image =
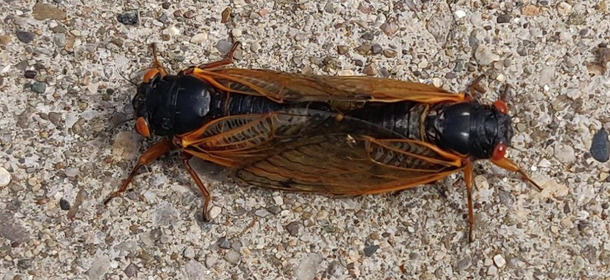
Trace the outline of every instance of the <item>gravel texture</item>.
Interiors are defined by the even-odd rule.
[[[393,279],[610,279],[610,202],[610,164],[596,161],[590,152],[594,134],[610,127],[610,50],[610,4],[609,0],[565,1],[419,1],[306,1],[122,1],[95,0],[15,1],[3,1],[0,16],[0,279]],[[201,222],[201,198],[175,153],[155,163],[135,178],[131,190],[105,207],[101,203],[127,175],[141,150],[150,145],[133,131],[131,100],[136,88],[128,80],[137,80],[152,61],[148,43],[156,42],[163,63],[174,73],[191,65],[218,60],[229,50],[233,39],[243,43],[234,66],[331,75],[371,75],[424,82],[459,92],[479,75],[485,75],[482,85],[489,90],[477,98],[486,103],[497,100],[508,83],[512,88],[506,96],[515,125],[515,136],[508,154],[546,189],[540,193],[514,175],[482,162],[476,167],[475,242],[467,242],[467,203],[459,176],[395,194],[334,198],[236,187],[222,168],[196,160],[191,161],[206,182],[211,183],[213,224]],[[598,139],[596,151],[607,149],[607,139]]]

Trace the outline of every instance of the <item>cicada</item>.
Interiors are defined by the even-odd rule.
[[[105,202],[125,191],[139,169],[174,148],[181,149],[183,162],[202,194],[204,218],[209,219],[207,210],[212,196],[189,163],[192,156],[230,168],[233,178],[239,185],[344,196],[349,195],[377,194],[402,190],[437,181],[455,173],[464,172],[471,239],[474,220],[472,196],[474,161],[489,160],[499,167],[519,173],[523,179],[540,188],[512,161],[504,157],[514,132],[505,102],[499,101],[486,105],[478,103],[470,92],[455,94],[430,85],[413,82],[362,76],[328,76],[296,74],[265,70],[226,68],[239,44],[235,44],[226,57],[219,61],[188,68],[175,75],[168,74],[159,62],[153,45],[154,65],[144,76],[132,101],[136,116],[136,131],[144,137],[161,136],[162,140],[153,145],[142,155],[126,180]]]

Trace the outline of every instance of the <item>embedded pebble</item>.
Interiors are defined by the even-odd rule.
[[[32,14],[35,20],[41,20],[51,19],[55,20],[64,20],[66,17],[66,12],[62,9],[53,5],[41,2],[37,2],[32,8]]]
[[[191,43],[198,44],[205,42],[208,38],[208,34],[204,32],[200,33],[199,33],[193,36],[190,41]]]
[[[191,259],[195,257],[195,252],[193,248],[193,247],[188,246],[190,247],[188,247],[184,250],[183,255],[186,259],[187,258]]]
[[[495,265],[499,268],[501,268],[505,266],[506,265],[506,261],[502,255],[498,254],[493,257],[493,261]]]
[[[0,187],[3,187],[8,186],[8,185],[11,181],[11,175],[5,168],[1,167],[0,168]]]
[[[300,223],[295,221],[290,223],[285,227],[291,236],[298,236],[300,225]]]
[[[566,2],[562,2],[557,5],[557,10],[560,15],[565,16],[566,16],[572,13],[572,5]]]
[[[591,154],[594,159],[600,162],[607,162],[610,157],[610,141],[608,137],[608,132],[602,128],[594,135],[592,141],[590,149]]]
[[[31,32],[19,30],[15,32],[17,33],[16,34],[17,38],[22,42],[27,44],[28,43],[32,42],[35,36],[35,34]]]
[[[138,12],[137,10],[132,10],[117,15],[117,20],[121,23],[125,25],[133,25],[137,24],[139,19]]]
[[[227,54],[231,49],[233,44],[230,42],[226,40],[221,40],[216,44],[216,48],[223,54]]]
[[[475,58],[480,65],[484,66],[489,65],[495,61],[499,61],[500,57],[491,50],[492,49],[486,46],[487,45],[480,44],[477,48],[474,54]]]
[[[59,202],[60,208],[65,211],[69,210],[71,207],[70,202],[63,198],[61,198]]]
[[[379,246],[377,245],[372,245],[364,248],[364,252],[365,256],[370,257],[379,249]]]
[[[240,260],[241,256],[237,251],[233,250],[229,250],[225,255],[224,257],[226,261],[232,264],[237,264]]]
[[[137,275],[138,270],[138,266],[132,263],[131,263],[125,268],[124,273],[129,277],[133,277]]]
[[[183,267],[189,280],[195,280],[206,279],[207,277],[206,269],[198,261],[192,259]]]
[[[41,82],[34,82],[31,87],[34,92],[39,93],[44,93],[46,90],[46,84]]]
[[[308,253],[300,262],[296,270],[296,280],[313,280],[318,270],[321,263],[322,263],[323,259],[321,255],[317,253]]]
[[[574,162],[576,158],[575,156],[575,152],[572,146],[564,144],[559,144],[555,146],[555,156],[557,159],[563,163],[569,163]]]

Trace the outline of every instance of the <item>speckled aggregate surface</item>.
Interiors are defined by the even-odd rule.
[[[372,1],[346,0],[325,2],[284,0],[268,1],[86,1],[58,0],[54,1],[3,1],[0,13],[0,279],[524,279],[610,279],[610,164],[595,161],[588,152],[593,135],[601,128],[610,129],[610,72],[606,69],[610,54],[610,1],[586,1]],[[102,200],[119,186],[147,144],[131,127],[131,103],[136,88],[127,79],[139,77],[152,61],[148,43],[157,43],[162,61],[173,73],[188,66],[220,59],[234,40],[244,43],[233,66],[334,75],[374,75],[433,84],[458,93],[479,75],[485,75],[482,85],[489,90],[478,98],[487,103],[496,100],[508,83],[512,88],[506,96],[516,129],[509,155],[546,189],[540,193],[514,175],[482,162],[476,169],[475,241],[468,244],[465,193],[458,176],[400,193],[335,199],[327,197],[237,187],[222,168],[193,159],[202,178],[211,184],[215,216],[213,224],[201,223],[201,197],[174,152],[138,174],[129,193],[103,207]]]

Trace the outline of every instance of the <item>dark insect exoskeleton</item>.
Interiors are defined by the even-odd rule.
[[[153,134],[164,137],[143,154],[122,186],[108,198],[106,202],[124,192],[140,167],[150,163],[174,147],[182,150],[184,164],[204,196],[204,215],[206,219],[210,194],[188,162],[192,156],[230,168],[237,184],[284,190],[342,195],[374,194],[401,190],[436,181],[463,170],[468,198],[470,233],[474,222],[472,200],[473,162],[485,159],[502,168],[520,173],[521,177],[539,188],[515,163],[504,156],[513,134],[511,121],[504,103],[498,100],[491,105],[479,104],[467,93],[455,94],[436,87],[414,82],[359,76],[326,76],[295,74],[265,70],[222,68],[230,63],[236,44],[225,60],[189,68],[176,75],[169,75],[159,63],[155,52],[153,68],[146,73],[133,101],[136,117],[136,129],[142,136],[149,137]]]

